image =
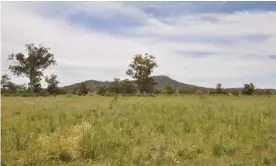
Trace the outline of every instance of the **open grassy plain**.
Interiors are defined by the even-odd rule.
[[[114,97],[92,96],[63,96],[53,97],[2,97],[1,152],[2,161],[9,165],[92,165],[99,166],[120,165],[124,166],[139,165],[169,165],[233,165],[251,166],[256,165],[276,165],[276,97],[260,96],[195,96],[191,95],[144,97],[126,97],[120,96]]]

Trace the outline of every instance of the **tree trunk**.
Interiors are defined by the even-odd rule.
[[[34,86],[33,81],[33,77],[31,76],[30,75],[28,87],[31,93],[32,92],[33,94],[33,84]]]

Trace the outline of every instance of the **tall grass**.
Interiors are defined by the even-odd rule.
[[[229,96],[179,96],[135,97],[112,96],[108,97],[96,96],[69,96],[25,98],[21,97],[2,97],[2,146],[1,160],[9,165],[17,164],[22,165],[276,165],[276,97],[245,96],[241,97]]]

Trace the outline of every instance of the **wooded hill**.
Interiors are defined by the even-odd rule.
[[[168,85],[175,89],[176,89],[181,93],[197,93],[195,92],[203,93],[207,93],[214,92],[215,94],[216,89],[214,84],[214,88],[200,87],[202,86],[193,85],[180,82],[173,79],[167,76],[161,75],[157,76],[153,76],[154,79],[157,84],[153,87],[156,89],[160,89],[159,90],[165,89]],[[77,88],[82,82],[86,85],[90,92],[97,92],[99,87],[108,87],[112,85],[113,81],[103,81],[91,80],[87,80],[85,81],[66,86],[65,86],[61,89],[63,89],[68,93],[72,93],[74,89],[75,88]],[[227,88],[223,89],[225,93],[230,93],[237,94],[241,92],[242,92],[243,88],[242,87],[240,88]],[[272,91],[276,91],[273,89],[255,89],[256,94],[265,94],[267,90]]]
[[[159,75],[161,76],[153,76],[157,84],[156,84],[154,88],[161,89],[163,89],[168,85],[176,89],[183,89],[187,90],[191,89],[210,90],[213,88],[207,88],[194,85],[187,84],[176,81],[167,76]],[[72,92],[74,88],[75,87],[76,87],[81,83],[85,83],[85,84],[90,91],[97,91],[97,87],[103,86],[107,86],[107,87],[111,85],[112,81],[102,81],[92,80],[89,80],[81,82],[66,86],[62,87],[65,89],[69,92]]]

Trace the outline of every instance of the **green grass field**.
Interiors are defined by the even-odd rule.
[[[133,97],[69,96],[64,95],[56,97],[2,97],[2,126],[1,155],[2,161],[9,165],[17,164],[22,165],[91,165],[99,166],[120,165],[126,166],[137,165],[147,165],[151,166],[158,165],[245,165],[276,165],[276,97],[258,96],[192,96],[187,95],[179,96]]]

